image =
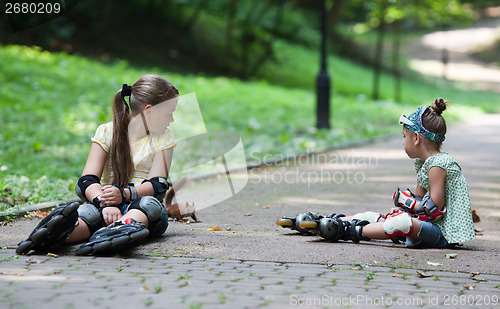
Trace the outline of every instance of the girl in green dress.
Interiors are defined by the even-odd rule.
[[[414,194],[410,190],[402,191],[398,188],[393,197],[395,207],[386,215],[373,212],[366,212],[347,217],[341,215],[331,214],[324,217],[313,213],[301,214],[294,218],[282,218],[277,221],[278,225],[298,230],[304,233],[312,232],[320,235],[329,241],[346,240],[356,241],[375,239],[391,239],[395,242],[403,241],[410,248],[445,248],[474,239],[475,234],[468,187],[459,165],[449,154],[441,151],[441,146],[446,134],[446,123],[441,114],[446,108],[447,102],[441,98],[437,98],[432,105],[420,107],[408,116],[404,115],[400,116],[400,124],[403,125],[404,148],[408,156],[415,161],[416,174],[418,182]]]

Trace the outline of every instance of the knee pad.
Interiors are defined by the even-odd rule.
[[[379,213],[370,211],[365,212],[356,214],[353,216],[353,220],[366,221],[367,221],[370,223],[376,223],[383,215]]]
[[[157,222],[161,217],[163,206],[159,200],[154,197],[150,196],[145,196],[133,202],[128,208],[129,210],[133,209],[137,209],[144,213],[147,217],[150,225]]]
[[[383,224],[384,233],[389,237],[392,238],[400,236],[406,237],[411,235],[413,232],[412,218],[410,214],[402,211],[399,211],[388,216],[385,220]]]
[[[83,204],[78,208],[78,212],[79,218],[80,218],[87,224],[89,229],[92,235],[95,231],[96,231],[102,227],[104,222],[100,211],[92,204],[91,204],[85,203],[87,204]]]

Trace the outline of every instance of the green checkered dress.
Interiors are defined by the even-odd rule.
[[[427,191],[426,195],[430,194],[429,171],[432,167],[437,166],[445,170],[447,174],[445,186],[445,207],[446,211],[444,215],[431,222],[439,226],[444,236],[449,243],[460,243],[475,239],[475,234],[468,188],[466,181],[461,172],[461,166],[447,153],[443,152],[431,157],[424,162],[420,159],[416,159],[415,166],[418,182],[421,187]]]

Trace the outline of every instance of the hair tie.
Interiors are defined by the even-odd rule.
[[[131,96],[132,91],[132,87],[126,84],[123,84],[121,92],[122,97]]]

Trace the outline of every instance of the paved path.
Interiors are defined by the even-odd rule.
[[[327,243],[316,237],[306,237],[275,226],[274,221],[282,215],[291,215],[308,210],[323,214],[333,212],[349,214],[367,210],[385,211],[391,207],[391,196],[395,186],[414,187],[412,162],[402,151],[402,138],[398,136],[363,147],[335,151],[328,154],[297,158],[288,165],[250,170],[248,186],[233,198],[198,212],[201,223],[184,224],[172,222],[164,236],[116,257],[77,257],[72,254],[74,247],[66,247],[56,253],[58,258],[43,255],[15,256],[15,244],[24,238],[38,221],[22,219],[0,227],[0,245],[5,247],[0,252],[0,308],[86,308],[90,305],[100,308],[217,308],[287,308],[291,307],[308,308],[340,307],[351,308],[378,307],[420,307],[433,308],[449,305],[453,307],[497,308],[500,291],[500,241],[500,115],[487,115],[450,127],[444,148],[458,160],[469,183],[472,201],[482,219],[477,228],[484,230],[484,235],[456,250],[411,250],[387,241]],[[210,192],[214,178],[190,184],[199,188],[200,196]],[[219,226],[223,231],[206,231],[209,226]],[[448,253],[458,254],[455,259],[445,258]],[[417,277],[417,272],[423,273],[426,278]]]
[[[466,29],[456,29],[445,31],[440,31],[427,34],[404,47],[404,53],[411,59],[409,64],[411,68],[425,75],[440,76],[445,76],[450,80],[460,82],[465,89],[485,89],[500,92],[500,70],[498,66],[488,65],[476,60],[469,54],[481,48],[491,44],[500,38],[500,17],[497,16],[479,21],[471,27]],[[448,62],[445,67],[442,63],[442,53],[444,48],[448,50]]]

